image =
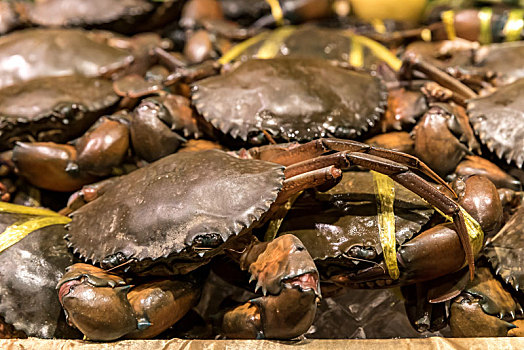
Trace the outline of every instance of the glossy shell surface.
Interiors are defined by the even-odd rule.
[[[92,25],[108,23],[122,18],[136,16],[149,12],[153,9],[153,4],[145,0],[93,0],[89,1],[77,0],[45,0],[40,1],[24,3],[24,16],[33,24],[44,26],[71,26]]]
[[[0,37],[0,88],[39,77],[75,75],[94,76],[108,75],[126,67],[133,61],[133,56],[127,52],[96,41],[88,32],[77,29],[26,29]]]
[[[354,246],[373,248],[377,254],[381,252],[380,241],[377,220],[377,205],[374,190],[373,175],[368,172],[345,172],[341,182],[327,193],[317,193],[317,204],[301,206],[299,200],[291,210],[282,225],[280,230],[281,234],[292,234],[298,237],[304,244],[314,259],[322,259],[338,257],[346,253]],[[433,212],[421,198],[399,185],[395,183],[395,199],[394,206],[397,243],[401,244],[420,231],[421,227],[428,221]]]
[[[192,86],[192,101],[199,113],[218,129],[234,138],[238,137],[245,141],[250,133],[259,133],[264,129],[279,139],[303,141],[321,137],[354,138],[374,125],[384,111],[387,101],[387,94],[381,81],[368,73],[352,71],[335,66],[327,61],[310,59],[277,58],[265,60],[249,60],[231,72],[199,81]]]
[[[278,29],[274,31],[264,40],[248,48],[238,59],[245,60],[262,56],[268,51],[275,54],[275,57],[283,56],[287,56],[299,58],[315,58],[341,61],[346,62],[350,61],[351,52],[359,52],[361,60],[361,67],[368,69],[375,69],[381,60],[367,47],[360,44],[355,45],[349,34],[345,30],[318,27],[311,25],[303,25],[289,28],[289,35],[285,35],[280,34]],[[277,50],[275,50],[275,44],[277,44]]]
[[[169,156],[125,176],[99,198],[74,212],[67,237],[70,245],[84,257],[97,262],[114,253],[121,252],[127,259],[134,258],[138,260],[166,258],[192,246],[196,238],[210,237],[219,239],[223,242],[250,226],[264,214],[275,200],[283,182],[283,168],[276,164],[254,160],[242,160],[217,149],[210,151],[178,153]]]
[[[485,252],[495,271],[505,282],[510,284],[516,290],[521,290],[524,285],[524,206],[521,206],[519,209],[510,219],[491,241],[487,246]]]
[[[505,84],[513,82],[517,79],[524,78],[524,43],[521,41],[502,43],[487,45],[478,50],[474,58],[476,62],[475,66],[485,72],[493,72],[497,74],[497,80]]]
[[[62,225],[53,225],[36,230],[11,247],[0,253],[0,263],[2,267],[0,271],[0,314],[6,322],[13,325],[16,329],[24,332],[29,336],[44,338],[51,338],[59,336],[58,322],[63,313],[55,288],[66,267],[72,264],[73,260],[72,254],[68,250],[63,237],[65,230]],[[27,220],[32,218],[24,215],[0,213],[0,227],[2,232],[10,225],[21,220]]]
[[[84,131],[95,121],[97,117],[106,112],[119,101],[119,97],[113,92],[111,82],[103,79],[74,76],[52,77],[35,79],[22,83],[0,89],[0,149],[6,149],[12,146],[14,141],[32,139],[39,141],[66,141]]]
[[[499,158],[503,158],[510,162],[514,162],[518,167],[522,167],[524,160],[524,103],[522,96],[524,89],[524,79],[520,79],[511,84],[500,87],[493,93],[487,96],[469,100],[467,108],[471,123],[475,131],[479,136],[481,140],[491,151],[496,153]]]

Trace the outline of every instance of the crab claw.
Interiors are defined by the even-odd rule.
[[[316,312],[316,302],[321,297],[318,273],[311,257],[299,239],[292,235],[283,235],[268,243],[259,243],[252,246],[244,254],[242,258],[243,266],[247,265],[253,279],[257,281],[257,289],[261,288],[264,296],[252,300],[226,313],[223,320],[222,329],[226,336],[241,338],[263,338],[290,339],[301,335],[306,332],[312,323]]]
[[[107,273],[99,268],[85,264],[76,264],[69,267],[57,286],[59,299],[64,309],[69,325],[77,327],[88,339],[106,341],[117,339],[136,329],[137,323],[132,307],[127,298],[127,294],[131,286],[127,285],[124,280],[115,275]]]
[[[96,181],[97,177],[86,173],[80,173],[74,170],[77,156],[74,146],[58,144],[51,142],[41,142],[29,143],[17,142],[13,152],[13,161],[16,165],[20,175],[29,181],[28,182],[37,187],[54,191],[68,192],[77,190],[84,185]]]
[[[273,295],[279,294],[284,287],[295,287],[303,291],[311,290],[320,297],[320,288],[318,278],[318,273],[311,257],[302,243],[296,236],[288,234],[279,237],[268,243],[265,249],[249,267],[249,272],[254,276],[257,281],[257,287],[261,287],[265,295],[268,292]]]
[[[402,271],[405,282],[412,282],[429,280],[455,272],[464,267],[465,255],[456,232],[456,226],[449,224],[441,224],[427,230],[408,242],[402,245],[397,254],[398,261]],[[459,196],[459,203],[481,226],[486,236],[489,237],[499,230],[502,218],[502,206],[496,188],[487,178],[480,176],[472,176],[464,181],[457,180],[454,187]]]
[[[450,325],[453,336],[460,337],[472,337],[487,336],[491,337],[500,336],[507,336],[509,330],[517,327],[505,320],[512,321],[519,306],[515,301],[510,293],[505,290],[499,281],[494,278],[488,268],[479,268],[473,281],[469,283],[464,292],[459,297],[455,299],[451,306],[450,317]]]
[[[128,284],[120,277],[93,266],[85,264],[76,264],[69,267],[57,287],[59,299],[65,311],[69,324],[78,328],[88,339],[104,341],[113,340],[123,337],[132,338],[147,338],[154,337],[170,327],[186,314],[196,303],[200,295],[200,289],[197,284],[189,281],[167,280],[158,280],[145,283],[138,286],[132,286]]]

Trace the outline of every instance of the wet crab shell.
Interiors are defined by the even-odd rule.
[[[57,296],[55,287],[66,267],[72,264],[74,258],[67,248],[63,236],[65,232],[63,225],[53,225],[36,230],[17,243],[0,253],[0,263],[2,267],[0,271],[0,315],[9,324],[13,325],[17,330],[22,331],[29,336],[44,338],[52,338],[65,335],[63,331],[69,328],[68,334],[72,335],[72,329],[63,324],[59,324],[63,313]],[[23,220],[28,220],[27,215],[0,213],[0,227],[3,232],[7,226]]]
[[[323,137],[354,138],[374,125],[384,111],[387,103],[387,93],[384,86],[379,79],[366,72],[358,72],[338,67],[328,61],[311,59],[276,58],[265,60],[249,60],[231,72],[199,81],[192,86],[192,102],[200,114],[215,127],[224,133],[246,141],[251,133],[259,133],[263,130],[269,131],[278,139],[302,141]]]
[[[330,260],[342,257],[348,253],[352,247],[358,246],[367,250],[372,249],[377,256],[382,251],[377,220],[377,206],[372,173],[368,172],[346,172],[339,184],[332,189],[325,193],[316,193],[318,212],[309,204],[301,207],[299,199],[286,217],[278,234],[293,234],[301,240],[315,260]],[[434,211],[417,195],[395,183],[395,231],[398,244],[402,244],[417,234],[430,218]]]
[[[521,290],[524,285],[524,210],[524,206],[521,206],[505,225],[489,243],[485,250],[485,254],[488,258],[496,274],[500,276],[505,282],[510,284],[517,291]]]
[[[503,84],[507,84],[524,77],[524,62],[523,58],[524,52],[524,43],[521,41],[514,41],[516,42],[496,43],[498,44],[485,45],[475,52],[475,56],[474,59],[475,63],[474,67],[484,72],[493,72],[497,74],[497,80]]]
[[[63,142],[77,136],[87,129],[99,116],[108,112],[120,99],[113,91],[111,82],[103,79],[73,76],[65,77],[52,77],[36,79],[0,89],[0,149],[4,150],[12,147],[15,141],[32,139],[39,141],[54,141]]]
[[[306,58],[315,58],[333,60],[337,60],[343,62],[348,62],[353,51],[362,50],[362,57],[361,67],[368,69],[376,69],[379,62],[383,62],[369,48],[358,44],[356,49],[352,39],[345,30],[318,27],[306,24],[301,26],[292,27],[289,35],[282,38],[275,56],[288,56]],[[264,54],[264,47],[274,45],[274,35],[278,40],[279,33],[277,28],[267,39],[246,49],[244,53],[236,59],[243,61],[252,58],[257,58],[259,54]]]
[[[193,259],[199,265],[205,263],[206,258],[190,249],[199,241],[213,240],[220,243],[248,228],[264,214],[277,197],[284,179],[282,166],[262,161],[240,159],[218,149],[198,152],[178,153],[166,157],[125,176],[99,198],[73,213],[66,237],[69,245],[83,257],[96,263],[111,255],[120,252],[127,259],[135,258],[138,262],[130,268],[136,273],[159,259],[174,257]],[[206,256],[213,255],[217,249],[206,249]]]
[[[120,19],[130,21],[134,18],[148,13],[153,10],[154,5],[148,1],[144,0],[92,0],[88,1],[68,0],[44,0],[46,1],[26,2],[21,2],[18,6],[22,8],[22,13],[25,20],[35,25],[55,27],[62,26],[75,26],[105,24],[113,22]]]
[[[469,100],[467,108],[471,123],[476,133],[484,144],[501,159],[504,157],[509,164],[512,160],[520,168],[524,162],[524,102],[521,97],[524,90],[524,79],[519,79],[513,83],[499,88],[490,95]]]
[[[95,77],[108,76],[129,66],[133,60],[133,56],[127,52],[94,40],[93,36],[85,31],[77,29],[26,29],[0,37],[0,87],[4,87],[39,77],[78,75]],[[107,31],[98,33],[108,35]]]

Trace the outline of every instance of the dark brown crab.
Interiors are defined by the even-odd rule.
[[[415,158],[401,153],[373,147],[349,140],[321,139],[304,144],[272,145],[240,152],[242,159],[221,151],[211,151],[173,154],[121,178],[113,187],[105,188],[101,196],[74,212],[66,239],[71,247],[84,258],[108,268],[124,264],[127,271],[136,275],[168,275],[192,271],[225,251],[229,251],[244,269],[248,269],[266,296],[226,313],[223,325],[224,333],[239,337],[252,337],[259,336],[287,338],[302,334],[309,326],[316,308],[314,300],[318,292],[318,274],[311,259],[298,239],[291,235],[283,236],[269,243],[259,243],[248,234],[253,228],[271,217],[292,195],[306,188],[334,185],[341,174],[341,169],[351,164],[361,165],[387,174],[403,185],[426,197],[428,201],[453,217],[471,267],[473,258],[461,212],[455,202],[408,169],[414,167],[437,179],[435,175]],[[74,266],[70,276],[59,285],[62,302],[68,313],[82,314],[69,301],[73,297],[76,286],[90,284],[84,272],[76,273]],[[89,330],[82,322],[88,322],[96,333],[86,334],[92,338],[99,337],[101,319],[89,320],[90,315],[96,318],[96,312],[86,309],[83,316],[74,320],[80,329]],[[282,322],[283,318],[299,316],[304,321],[295,326]],[[288,305],[279,317],[277,310]],[[117,337],[127,333],[119,331]]]
[[[87,2],[80,0],[47,0],[35,2],[22,0],[9,1],[9,11],[15,19],[13,24],[5,29],[10,29],[14,26],[17,26],[70,27],[104,28],[123,33],[134,33],[160,27],[178,17],[182,5],[180,1],[164,1],[156,3],[145,0],[92,0]]]
[[[108,45],[100,40],[96,34],[76,29],[26,29],[9,34],[0,38],[0,71],[2,72],[0,80],[0,87],[4,87],[40,77],[80,75],[94,77],[104,76],[109,77],[114,74],[122,71],[134,61],[133,56],[128,52]],[[98,32],[99,36],[108,36],[113,34],[106,32]]]
[[[486,254],[496,274],[501,277],[504,282],[511,285],[517,291],[521,291],[524,281],[523,267],[521,263],[522,259],[522,237],[524,230],[523,224],[524,222],[524,206],[521,205],[517,212],[511,218],[495,237],[492,238],[487,247]]]
[[[64,77],[52,77],[35,79],[0,89],[0,149],[4,150],[12,147],[15,141],[27,140],[46,141],[52,140],[59,141],[66,141],[77,136],[87,129],[98,117],[110,111],[120,99],[113,91],[111,82],[103,79],[78,76],[66,76]]]
[[[520,169],[524,163],[524,104],[521,100],[522,91],[524,91],[524,79],[520,79],[510,84],[500,87],[490,95],[482,97],[475,98],[468,101],[467,110],[474,129],[483,143],[500,158],[504,158],[508,163],[514,162]]]
[[[207,78],[194,83],[192,90],[192,102],[198,111],[206,120],[223,133],[246,141],[266,130],[276,139],[305,141],[321,137],[354,138],[374,125],[384,111],[387,103],[387,94],[384,86],[379,79],[368,73],[349,70],[338,66],[332,62],[321,60],[293,58],[277,58],[264,60],[249,60],[225,75]]]
[[[330,278],[342,273],[347,273],[352,270],[363,270],[367,267],[375,265],[382,252],[378,230],[376,197],[372,174],[368,172],[345,172],[341,181],[335,187],[324,193],[317,193],[297,199],[286,216],[279,230],[279,234],[292,234],[298,237],[304,244],[316,262],[323,281],[328,282]],[[397,239],[397,244],[401,245],[417,234],[433,214],[433,210],[418,196],[399,185],[395,185],[395,201],[394,205],[395,221],[395,232]],[[361,285],[383,287],[397,283],[390,279],[364,282]]]
[[[0,330],[10,330],[6,325],[11,325],[17,332],[17,336],[26,336],[43,338],[70,337],[78,337],[78,333],[66,325],[55,290],[56,284],[61,277],[64,269],[73,262],[73,256],[68,250],[63,239],[65,218],[47,210],[2,203],[2,212],[0,216],[0,226],[2,242],[2,250],[0,254],[0,261],[2,268],[0,275]],[[36,224],[37,229],[20,239],[12,245],[7,244],[17,236],[22,226],[22,231],[32,225]],[[55,225],[37,226],[44,220],[52,220],[58,218]],[[10,337],[14,334],[0,332],[0,338]]]
[[[433,211],[427,207],[427,203],[414,194],[402,188],[396,188],[394,212],[398,248],[396,256],[400,271],[400,278],[396,280],[389,277],[380,246],[375,195],[370,173],[356,174],[343,181],[325,194],[317,194],[317,202],[306,204],[322,214],[317,215],[305,214],[309,209],[292,209],[289,217],[282,225],[282,232],[295,234],[304,241],[305,247],[311,247],[312,255],[316,259],[325,281],[352,288],[388,287],[394,285],[406,285],[435,279],[461,270],[464,263],[464,253],[454,250],[461,247],[457,238],[449,224],[441,224],[427,229],[419,233],[420,229],[429,219]],[[459,192],[459,203],[480,223],[487,235],[492,235],[500,226],[502,211],[497,191],[488,179],[477,177],[473,177],[467,180],[466,187]]]

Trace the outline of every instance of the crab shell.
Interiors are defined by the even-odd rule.
[[[131,21],[131,18],[146,14],[154,9],[154,5],[145,0],[92,0],[88,2],[76,0],[47,0],[34,2],[22,3],[23,13],[24,19],[36,25],[54,27],[105,24],[121,19]]]
[[[2,267],[0,273],[0,315],[9,324],[13,325],[17,330],[22,331],[29,336],[44,338],[50,338],[74,334],[71,329],[65,325],[65,318],[60,325],[62,311],[55,288],[66,267],[72,264],[74,256],[68,251],[63,237],[65,230],[62,225],[54,225],[39,229],[31,233],[20,241],[0,253],[0,263]],[[21,220],[28,220],[28,215],[1,213],[0,218],[0,227],[2,232],[10,225]]]
[[[130,53],[110,46],[96,40],[94,34],[78,29],[26,29],[0,37],[0,87],[17,84],[17,83],[40,77],[78,75],[94,77],[107,76],[124,69],[132,63],[133,57]],[[98,32],[99,35],[113,35],[108,32]]]
[[[154,263],[167,269],[167,273],[185,273],[205,263],[213,256],[219,253],[223,242],[249,228],[266,212],[277,197],[284,179],[282,166],[258,160],[240,159],[220,150],[208,150],[199,152],[177,153],[161,159],[125,176],[113,187],[107,190],[102,196],[73,213],[66,237],[68,244],[83,257],[97,263],[116,253],[128,259],[136,259],[130,266],[130,271],[139,274],[160,274],[159,270],[143,272]],[[201,244],[200,249],[192,249]],[[214,242],[207,246],[205,242]]]
[[[324,60],[292,58],[275,58],[266,60],[249,60],[231,72],[198,81],[192,86],[192,102],[200,114],[216,128],[226,134],[247,141],[248,135],[266,130],[270,132],[278,139],[302,141],[323,137],[354,138],[374,125],[384,111],[387,103],[387,93],[384,86],[379,79],[369,73],[344,69]]]
[[[376,256],[382,252],[377,219],[377,206],[374,189],[373,177],[370,172],[345,172],[340,183],[332,189],[325,193],[317,193],[317,206],[308,204],[301,206],[299,199],[286,217],[281,227],[279,234],[293,234],[301,240],[317,263],[325,267],[346,255],[351,255],[350,251],[352,247],[362,247],[368,251],[372,249]],[[434,211],[417,195],[395,183],[395,200],[394,204],[395,218],[395,233],[399,245],[413,237],[429,219]],[[360,261],[368,259],[361,257]]]
[[[485,250],[485,254],[488,258],[496,274],[502,278],[502,280],[511,285],[515,290],[519,291],[524,284],[524,207],[522,204],[518,210],[505,225],[489,243]]]
[[[290,56],[298,58],[314,58],[332,60],[337,60],[343,62],[348,62],[355,45],[345,30],[318,27],[310,24],[306,24],[301,26],[297,26],[288,36],[284,37],[279,47],[275,57],[284,56]],[[265,46],[272,43],[273,37],[270,33],[268,39],[249,47],[243,54],[238,57],[238,60],[245,61],[248,59],[255,58],[264,53]],[[371,69],[376,69],[379,62],[383,62],[367,47],[360,46],[356,49],[362,49],[362,68]],[[278,28],[274,35],[278,38]]]
[[[475,67],[485,72],[496,72],[498,83],[507,84],[524,77],[524,62],[523,58],[524,52],[524,43],[521,41],[500,43],[483,46],[475,52]]]
[[[52,141],[63,142],[77,136],[87,129],[98,117],[108,112],[120,99],[113,91],[111,82],[103,79],[77,76],[67,76],[65,77],[51,77],[35,79],[0,89],[0,149],[4,150],[12,147],[15,141],[31,139],[39,141]]]
[[[484,144],[501,159],[504,157],[509,164],[512,160],[520,169],[524,162],[524,102],[521,95],[524,91],[524,79],[519,79],[513,83],[499,88],[490,95],[469,100],[467,108],[471,123],[476,133]]]

